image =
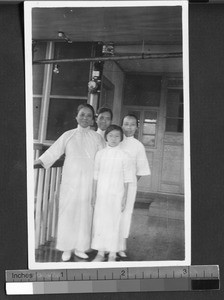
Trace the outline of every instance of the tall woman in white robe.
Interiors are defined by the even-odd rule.
[[[75,129],[65,132],[39,159],[45,168],[49,168],[61,155],[65,154],[65,158],[62,175],[62,180],[60,189],[59,204],[59,212],[56,249],[63,251],[62,260],[66,261],[71,258],[72,250],[78,256],[82,258],[89,258],[84,252],[90,248],[91,236],[92,214],[91,200],[92,196],[92,187],[94,163],[94,159],[97,151],[103,148],[102,138],[94,131],[90,129],[94,116],[94,111],[91,105],[87,104],[78,106],[78,113],[76,118],[79,126]]]
[[[121,149],[129,154],[131,161],[131,165],[133,173],[133,181],[128,187],[127,201],[125,209],[123,213],[120,228],[120,248],[119,254],[124,257],[126,256],[125,252],[126,248],[126,240],[129,236],[134,205],[136,199],[137,187],[137,182],[141,176],[150,175],[150,170],[145,150],[144,146],[141,142],[134,138],[134,135],[137,129],[138,125],[138,118],[134,115],[131,114],[124,117],[123,120],[122,128],[124,132],[124,138],[121,144]]]
[[[119,144],[123,137],[123,133],[121,127],[114,125],[110,125],[105,132],[105,137],[108,142],[107,147],[97,153],[95,158],[94,179],[93,206],[95,205],[94,211],[92,243],[91,248],[98,250],[98,254],[94,261],[103,261],[105,252],[109,252],[109,261],[115,261],[116,257],[116,253],[119,249],[119,233],[121,216],[126,203],[126,196],[128,184],[132,179],[132,174],[127,154],[122,151]]]

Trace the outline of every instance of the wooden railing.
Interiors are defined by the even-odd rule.
[[[40,165],[36,165],[34,168],[35,192],[34,207],[35,229],[35,248],[37,249],[41,246],[56,239],[57,230],[58,208],[58,204],[60,188],[61,177],[63,164],[63,159],[60,159],[50,168],[46,170]],[[42,145],[35,145],[34,150],[34,159],[36,159],[42,154],[43,150]]]

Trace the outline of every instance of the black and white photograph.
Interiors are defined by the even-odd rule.
[[[189,88],[188,33],[188,1],[43,1],[39,2],[29,1],[24,3],[26,92],[27,180],[28,261],[30,269],[89,268],[104,268],[154,266],[182,266],[191,264],[191,196]]]

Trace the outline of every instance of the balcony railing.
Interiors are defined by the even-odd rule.
[[[60,186],[61,178],[63,163],[63,159],[60,159],[50,168],[46,170],[40,165],[36,165],[34,168],[35,191],[34,192],[35,197],[34,201],[34,209],[35,231],[35,248],[37,249],[41,246],[56,239],[57,229],[58,209]],[[34,159],[36,159],[42,154],[43,150],[43,146],[35,144],[34,147]]]

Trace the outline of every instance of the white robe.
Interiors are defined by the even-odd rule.
[[[104,147],[106,147],[105,133],[105,131],[102,131],[99,127],[96,132],[101,136],[103,143]]]
[[[133,182],[128,186],[128,190],[127,201],[126,206],[122,216],[121,225],[121,238],[127,238],[129,235],[130,229],[133,210],[136,197],[137,189],[137,176],[143,176],[150,175],[150,170],[146,154],[145,149],[142,143],[133,137],[128,137],[124,136],[124,138],[120,145],[122,150],[129,154],[131,160],[131,164],[133,172],[133,177],[134,175]]]
[[[83,128],[79,125],[78,128],[65,132],[39,159],[42,161],[45,168],[49,168],[61,155],[65,153],[65,158],[62,175],[62,180],[60,189],[59,206],[57,241],[56,248],[62,251],[69,251],[75,249],[82,251],[89,249],[91,240],[92,210],[91,205],[92,189],[94,162],[95,155],[97,151],[103,148],[101,137],[94,131],[89,128]]]
[[[124,191],[124,183],[131,182],[133,178],[128,155],[121,150],[119,145],[115,147],[107,147],[96,154],[94,173],[94,177],[97,181],[97,193],[94,211],[92,244],[90,248],[102,251],[117,252],[119,249],[119,234],[121,214],[121,208]]]
[[[99,128],[98,128],[96,132],[101,135],[101,136],[104,140],[104,137],[105,131],[104,131]]]

